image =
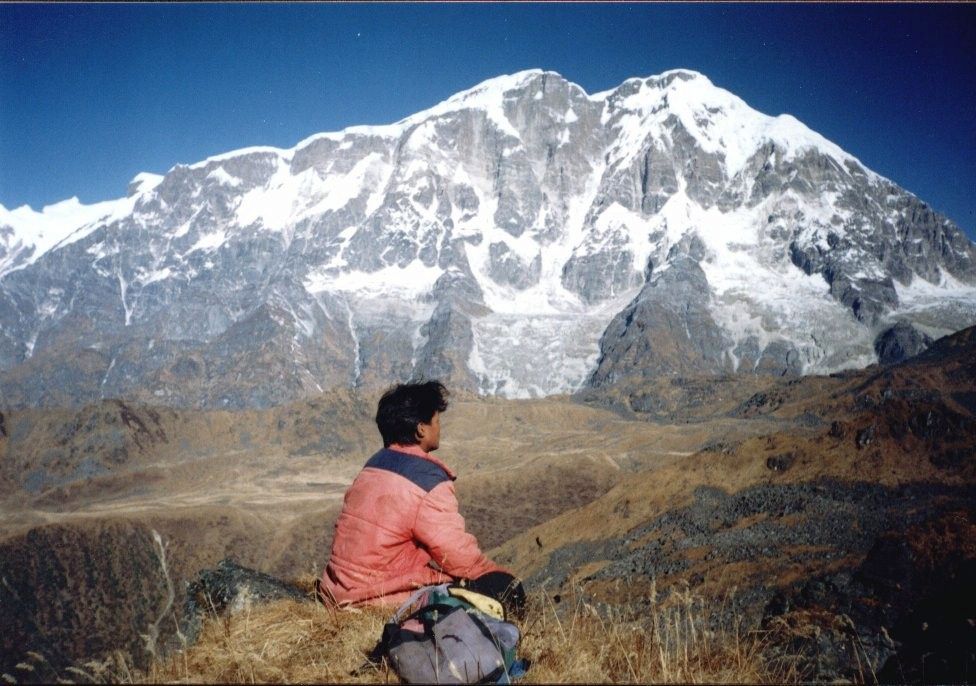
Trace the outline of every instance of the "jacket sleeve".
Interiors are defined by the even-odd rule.
[[[482,553],[476,538],[465,530],[465,521],[460,514],[453,481],[445,481],[431,490],[420,504],[414,528],[414,536],[428,551],[433,559],[445,573],[456,578],[474,579],[492,571],[507,571],[495,564]]]

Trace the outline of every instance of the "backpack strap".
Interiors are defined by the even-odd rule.
[[[400,607],[391,618],[389,622],[398,624],[408,618],[406,615],[410,608],[422,597],[426,594],[434,592],[439,592],[443,594],[447,594],[448,583],[437,585],[427,586],[417,589]]]

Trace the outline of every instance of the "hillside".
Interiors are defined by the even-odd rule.
[[[516,401],[459,396],[444,417],[443,459],[457,468],[463,515],[495,559],[523,574],[547,632],[530,631],[525,648],[540,664],[533,679],[588,678],[643,679],[884,679],[895,682],[920,680],[923,654],[927,679],[955,681],[972,668],[972,607],[967,587],[976,559],[974,504],[976,329],[937,340],[924,354],[895,365],[802,379],[745,377],[693,378],[637,386],[630,380],[571,399]],[[341,494],[376,440],[365,403],[355,396],[336,396],[268,411],[185,413],[109,402],[75,411],[5,412],[0,458],[18,468],[5,473],[0,603],[12,629],[3,635],[3,672],[13,674],[30,648],[61,672],[72,664],[122,651],[132,678],[333,680],[360,652],[379,617],[336,618],[313,607],[273,604],[206,624],[199,643],[183,654],[176,628],[186,597],[185,584],[226,557],[284,579],[307,579],[323,566]],[[660,663],[660,649],[674,646],[663,625],[694,628],[716,641],[692,648],[695,664]],[[91,458],[90,443],[110,440],[121,450],[103,474],[84,475],[73,466]],[[282,635],[281,653],[268,654],[257,648],[263,626]],[[142,637],[151,625],[159,628],[155,648],[176,661],[153,661]],[[170,598],[154,531],[164,545],[173,592]],[[42,482],[15,476],[43,466],[50,478]],[[174,447],[184,443],[200,454],[195,460]],[[332,648],[342,656],[338,667],[326,658]],[[311,637],[325,641],[322,649],[307,646]],[[321,431],[328,441],[308,447]],[[731,661],[746,671],[726,671]]]
[[[140,637],[165,608],[166,593],[153,532],[166,541],[176,609],[185,599],[184,583],[226,557],[287,579],[322,571],[343,490],[378,444],[375,427],[359,397],[339,394],[268,411],[185,412],[109,401],[72,411],[17,411],[4,413],[5,436],[0,436],[0,465],[4,466],[0,507],[0,574],[9,584],[0,590],[0,606],[12,622],[3,639],[3,671],[9,673],[23,657],[23,646],[32,646],[59,667],[116,648],[125,650],[134,668],[147,666],[148,657]],[[567,400],[515,401],[468,398],[460,395],[445,415],[441,456],[460,472],[459,494],[469,527],[488,548],[571,508],[588,503],[632,473],[676,460],[719,436],[748,436],[749,427],[727,422],[706,426],[661,426],[629,420],[599,408],[589,408]],[[176,647],[175,623],[170,618],[160,623],[159,645]],[[533,498],[525,498],[526,484],[532,484]]]
[[[976,564],[976,466],[976,416],[971,388],[976,387],[976,330],[968,329],[937,342],[924,354],[892,367],[781,382],[780,387],[755,394],[729,414],[741,417],[765,416],[794,422],[791,427],[739,441],[715,443],[676,464],[635,475],[586,507],[562,515],[501,546],[497,558],[516,567],[532,583],[563,592],[576,588],[588,602],[620,608],[632,619],[646,611],[650,589],[688,589],[707,598],[735,597],[728,610],[753,628],[785,624],[797,630],[785,650],[808,657],[809,677],[819,680],[856,673],[858,658],[895,681],[918,678],[921,654],[928,653],[928,677],[952,681],[972,668],[973,607],[966,586]],[[847,616],[855,633],[838,625]],[[930,631],[917,631],[923,621]]]

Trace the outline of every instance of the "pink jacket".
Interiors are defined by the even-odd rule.
[[[482,553],[474,536],[466,532],[464,519],[459,513],[452,471],[439,460],[416,446],[397,445],[379,451],[369,460],[345,494],[343,507],[336,523],[330,559],[323,572],[320,588],[340,605],[366,603],[399,603],[406,599],[412,590],[421,586],[448,582],[455,578],[473,579],[492,571],[506,571],[494,564]],[[432,561],[440,567],[441,573],[430,566]]]

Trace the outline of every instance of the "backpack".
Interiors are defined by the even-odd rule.
[[[520,636],[518,628],[504,619],[504,612],[500,604],[492,598],[463,589],[444,584],[420,589],[404,603],[384,627],[382,639],[372,655],[376,657],[384,656],[401,679],[407,683],[446,683],[457,684],[496,683],[507,684],[525,672],[526,663],[515,659],[515,652]]]

